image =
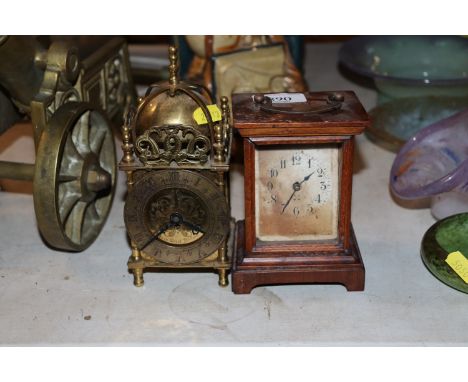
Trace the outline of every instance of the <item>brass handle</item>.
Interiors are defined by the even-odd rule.
[[[337,93],[332,93],[325,99],[312,99],[314,100],[323,101],[325,105],[316,107],[308,108],[285,108],[277,107],[273,106],[272,99],[264,94],[258,94],[254,95],[254,101],[257,106],[262,110],[268,112],[274,113],[295,114],[318,114],[338,110],[342,107],[342,104],[344,100],[344,95]]]

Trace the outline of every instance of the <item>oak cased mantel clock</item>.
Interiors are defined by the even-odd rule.
[[[353,92],[332,92],[281,94],[238,94],[233,96],[233,123],[243,139],[244,155],[244,165],[245,221],[237,222],[232,274],[232,288],[235,293],[249,293],[255,286],[296,283],[341,283],[350,291],[363,290],[365,271],[350,219],[354,140],[354,136],[361,133],[369,123],[367,114]]]
[[[179,81],[177,77],[177,51],[175,47],[169,47],[169,82],[151,85],[135,111],[129,113],[122,129],[124,155],[119,165],[119,169],[126,172],[128,192],[124,210],[124,219],[131,246],[131,255],[128,262],[128,268],[133,273],[135,286],[143,286],[143,272],[147,269],[179,269],[204,268],[216,270],[219,274],[219,286],[228,285],[227,274],[231,264],[229,257],[228,244],[231,225],[228,180],[232,133],[228,98],[223,97],[219,109],[210,94],[203,86]]]

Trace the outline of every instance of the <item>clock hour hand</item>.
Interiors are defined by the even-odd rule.
[[[175,225],[176,224],[171,221],[168,223],[167,223],[160,228],[154,235],[152,235],[150,239],[142,246],[138,249],[142,250],[155,240],[163,233],[167,230]]]
[[[309,180],[310,178],[314,173],[314,171],[305,177],[304,178],[300,183],[300,184],[304,183],[304,182]]]

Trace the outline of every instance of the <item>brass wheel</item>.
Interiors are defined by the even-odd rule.
[[[82,251],[94,242],[102,228],[109,212],[115,190],[116,168],[116,155],[112,131],[105,116],[98,110],[89,104],[80,102],[70,102],[63,105],[54,113],[40,139],[37,149],[34,180],[34,206],[39,229],[45,241],[54,248],[72,251]]]

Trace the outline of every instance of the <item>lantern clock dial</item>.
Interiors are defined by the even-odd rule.
[[[257,239],[264,242],[277,241],[336,241],[338,237],[338,219],[339,173],[340,151],[338,145],[315,145],[282,148],[278,146],[267,146],[257,147],[255,154],[256,198],[256,223],[255,221]]]
[[[131,239],[144,256],[162,263],[179,264],[186,264],[199,262],[213,254],[222,244],[227,236],[229,228],[229,206],[223,193],[214,182],[199,173],[188,171],[179,171],[164,170],[153,173],[148,173],[135,183],[127,199],[124,213],[127,230]]]

